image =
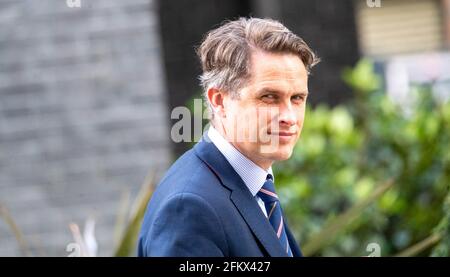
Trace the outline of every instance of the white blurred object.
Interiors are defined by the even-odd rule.
[[[95,236],[95,220],[92,218],[90,218],[86,221],[84,231],[82,236],[79,227],[76,223],[70,223],[69,226],[76,244],[78,246],[76,250],[78,252],[71,256],[86,257],[96,257],[98,248],[97,242]]]
[[[87,251],[89,256],[94,258],[97,254],[98,245],[95,236],[95,221],[93,218],[89,218],[86,222],[85,224],[84,233],[84,239]]]
[[[401,61],[395,58],[394,58],[387,62],[386,69],[386,89],[388,94],[392,101],[398,105],[405,113],[407,115],[411,114],[414,101],[413,97],[410,93],[410,84],[408,72],[405,64]]]
[[[450,52],[434,52],[432,53],[425,53],[410,55],[399,55],[388,58],[385,62],[385,69],[386,89],[391,99],[396,103],[408,114],[411,112],[414,106],[416,96],[411,93],[411,86],[418,85],[428,84],[432,86],[434,98],[439,102],[450,100]]]

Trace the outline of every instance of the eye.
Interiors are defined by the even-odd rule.
[[[298,94],[291,97],[291,98],[293,101],[301,103],[301,102],[305,101],[306,97],[307,96],[302,94]]]
[[[273,94],[266,94],[262,96],[261,95],[261,99],[264,101],[267,101],[272,102],[276,100],[277,98],[277,96]]]

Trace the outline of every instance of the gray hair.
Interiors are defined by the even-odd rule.
[[[208,89],[214,87],[227,92],[234,98],[239,98],[237,91],[243,87],[250,80],[250,56],[252,50],[261,50],[274,53],[291,53],[299,56],[304,64],[308,72],[313,66],[319,62],[319,58],[315,54],[304,41],[303,39],[293,33],[279,22],[271,19],[249,18],[240,18],[233,21],[229,21],[219,27],[208,32],[197,50],[197,54],[200,60],[203,72],[199,78],[204,91],[205,98],[208,104],[211,119],[213,115],[210,104],[206,96]]]

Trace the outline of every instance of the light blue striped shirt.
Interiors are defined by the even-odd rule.
[[[266,217],[267,215],[264,203],[261,198],[258,197],[257,194],[262,187],[267,178],[267,174],[273,175],[271,166],[267,171],[257,165],[245,156],[240,152],[229,142],[211,125],[208,131],[208,137],[212,142],[225,157],[244,182],[255,199]]]

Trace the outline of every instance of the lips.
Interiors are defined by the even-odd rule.
[[[296,138],[296,132],[284,131],[280,131],[278,132],[268,132],[269,135],[274,136],[276,137],[276,141],[277,141],[282,144],[292,143],[291,142]]]
[[[278,132],[267,132],[271,135],[276,135],[284,137],[287,137],[292,136],[296,134],[296,132],[291,132],[282,131]]]

